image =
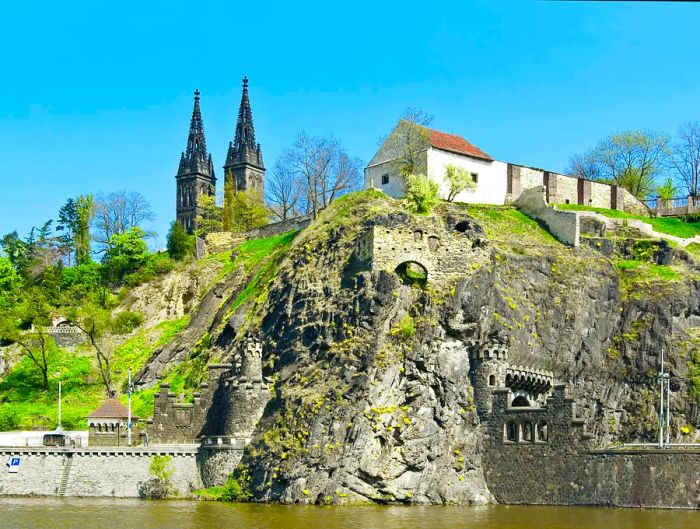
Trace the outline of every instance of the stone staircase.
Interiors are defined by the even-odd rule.
[[[58,497],[63,498],[69,481],[70,475],[73,459],[72,454],[65,454],[64,459],[63,472],[61,481],[58,492]]]

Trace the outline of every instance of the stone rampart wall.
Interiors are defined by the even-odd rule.
[[[207,234],[204,239],[205,245],[204,255],[225,252],[249,240],[277,236],[290,231],[297,231],[306,228],[312,220],[310,216],[306,216],[274,222],[242,233],[224,232],[216,232]]]
[[[566,244],[577,246],[579,245],[579,219],[576,211],[562,211],[547,205],[544,199],[545,186],[538,186],[524,191],[516,201],[515,206],[529,216],[545,223],[552,234],[558,239]]]
[[[0,496],[58,496],[64,476],[64,470],[70,459],[70,469],[65,485],[64,496],[89,497],[140,497],[140,488],[153,477],[149,472],[150,463],[155,455],[168,455],[172,457],[171,466],[173,473],[170,479],[173,489],[182,497],[202,486],[197,458],[197,447],[172,449],[154,447],[152,448],[114,449],[77,449],[71,450],[40,448],[0,448],[0,458],[4,464],[12,456],[19,456],[21,460],[18,473],[10,473],[5,465],[0,471]]]

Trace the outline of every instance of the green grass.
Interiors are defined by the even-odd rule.
[[[682,238],[691,238],[700,234],[700,222],[685,222],[681,219],[677,217],[648,217],[629,213],[622,211],[580,205],[568,204],[558,204],[557,208],[563,210],[586,211],[593,211],[609,218],[633,219],[640,220],[648,224],[651,224],[655,231],[666,234]]]
[[[673,281],[680,279],[681,273],[669,266],[652,264],[636,260],[622,260],[614,263],[618,270],[622,271],[626,279],[654,280]]]
[[[525,242],[554,246],[563,245],[535,220],[522,213],[513,207],[507,206],[474,205],[462,204],[454,205],[464,210],[477,220],[484,229],[488,238],[502,241],[520,243]]]
[[[288,250],[299,231],[290,231],[278,236],[248,241],[239,247],[238,254],[234,263],[234,268],[243,265],[246,271],[250,271],[265,259],[271,257],[257,272],[254,277],[244,288],[234,301],[231,310],[235,310],[252,297],[257,298],[261,292],[261,287],[274,276],[280,259]]]

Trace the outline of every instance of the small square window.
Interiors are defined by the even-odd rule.
[[[381,181],[382,185],[385,185],[389,183],[389,176],[388,174],[384,174],[383,176],[382,174]]]
[[[473,183],[478,183],[478,173],[471,173],[471,176]]]

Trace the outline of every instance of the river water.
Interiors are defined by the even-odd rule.
[[[689,529],[700,528],[700,514],[696,511],[677,511],[575,507],[503,506],[455,507],[428,506],[424,507],[320,507],[265,505],[186,501],[156,501],[89,499],[61,499],[0,498],[0,529],[258,529],[411,529],[415,528],[446,529]]]

